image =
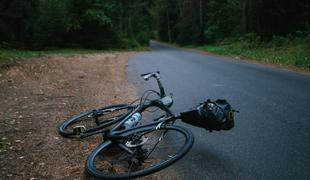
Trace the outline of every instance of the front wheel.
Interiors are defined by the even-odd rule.
[[[59,134],[60,134],[65,137],[74,137],[78,135],[82,132],[89,132],[96,131],[103,128],[105,126],[109,124],[113,124],[120,119],[130,114],[134,108],[133,106],[126,104],[117,104],[115,105],[105,106],[103,107],[85,112],[72,117],[66,120],[59,126],[58,130]]]
[[[104,179],[125,179],[141,177],[158,171],[172,164],[184,156],[189,151],[193,144],[194,139],[191,132],[181,127],[177,126],[165,125],[167,126],[156,130],[154,127],[148,129],[143,127],[133,130],[132,132],[126,133],[126,138],[117,142],[106,141],[96,147],[89,156],[86,162],[86,169],[89,174],[97,178]]]

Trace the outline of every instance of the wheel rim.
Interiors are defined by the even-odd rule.
[[[62,134],[75,135],[77,131],[84,131],[91,130],[97,127],[100,127],[101,124],[105,122],[117,120],[117,119],[122,117],[128,114],[132,111],[132,107],[125,106],[123,107],[115,107],[100,109],[96,110],[97,116],[95,116],[93,111],[90,111],[79,116],[75,117],[73,117],[70,119],[60,127],[60,131]],[[78,130],[76,129],[79,128]]]
[[[190,149],[193,142],[189,143],[189,135],[180,130],[170,128],[172,129],[165,129],[135,134],[133,138],[130,140],[125,141],[119,144],[111,144],[107,146],[91,156],[88,160],[87,165],[87,169],[93,176],[101,178],[121,179],[128,178],[132,178],[146,175],[160,170],[171,164],[180,158]],[[137,141],[139,136],[143,139],[142,143]]]

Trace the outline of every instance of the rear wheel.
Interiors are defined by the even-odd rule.
[[[58,130],[61,135],[65,137],[73,137],[80,134],[82,132],[90,132],[98,130],[110,123],[112,124],[116,121],[128,115],[134,108],[135,107],[125,104],[120,104],[116,105],[106,106],[101,108],[88,111],[72,117],[66,120],[60,125]]]
[[[88,173],[96,178],[109,179],[124,179],[140,177],[156,172],[170,165],[178,160],[188,152],[192,146],[194,139],[191,132],[181,127],[167,125],[167,126],[157,130],[153,127],[148,129],[142,127],[133,131],[131,134],[126,133],[126,137],[130,137],[125,140],[120,140],[123,142],[114,143],[110,141],[104,142],[96,147],[89,156],[86,162],[86,168]]]

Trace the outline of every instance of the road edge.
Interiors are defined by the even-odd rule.
[[[284,65],[269,63],[260,61],[253,59],[245,59],[243,58],[225,55],[221,55],[207,51],[202,50],[200,49],[184,47],[180,46],[181,45],[173,44],[156,40],[150,40],[150,45],[152,41],[153,42],[154,42],[164,46],[168,46],[170,48],[181,49],[186,51],[193,52],[205,55],[217,57],[222,58],[226,60],[231,60],[253,64],[260,65],[271,68],[278,69],[291,72],[297,73],[305,75],[310,75],[310,69],[309,71],[302,68],[300,68],[293,66]]]

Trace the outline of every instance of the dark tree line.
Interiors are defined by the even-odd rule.
[[[285,35],[289,33],[292,33],[298,30],[302,30],[306,29],[310,22],[310,1],[306,0],[300,0],[296,1],[290,0],[255,0],[257,1],[249,0],[243,0],[242,5],[243,14],[242,29],[243,32],[254,32],[264,37],[270,37],[273,35]]]
[[[148,12],[148,7],[150,7],[150,3],[142,0],[121,0],[119,1],[111,0],[22,0],[0,0],[0,46],[21,47],[38,49],[48,47],[71,47],[94,48],[132,47],[147,43],[151,32],[150,20],[151,18]]]
[[[297,1],[293,0],[156,0],[153,16],[156,21],[156,28],[158,31],[158,35],[162,40],[175,42],[183,44],[191,44],[208,43],[231,37],[236,37],[251,33],[256,35],[267,41],[271,39],[274,35],[281,36],[298,31],[304,31],[309,30],[310,22],[310,1],[306,0],[301,0]]]
[[[38,49],[48,47],[72,47],[95,48],[131,47],[146,44],[150,38],[157,38],[166,41],[182,44],[200,44],[213,42],[232,37],[238,37],[250,33],[254,34],[267,41],[275,35],[281,36],[298,31],[309,31],[310,21],[310,0],[190,0],[26,0],[0,0],[0,47],[21,47]]]

